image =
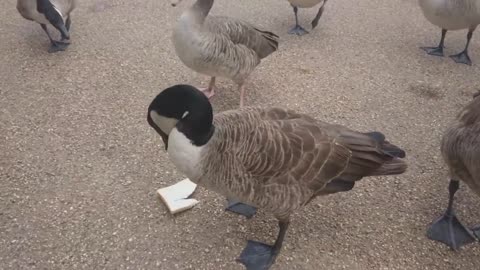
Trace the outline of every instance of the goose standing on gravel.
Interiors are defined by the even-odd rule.
[[[465,227],[457,218],[453,210],[454,195],[459,188],[459,181],[463,181],[468,186],[480,197],[480,91],[474,95],[474,100],[467,105],[459,114],[456,119],[447,130],[442,140],[441,148],[442,154],[450,170],[449,198],[448,207],[444,215],[433,224],[428,230],[427,235],[430,239],[439,241],[447,245],[456,250],[463,245],[476,241],[480,236],[480,226],[471,230]]]
[[[317,196],[352,190],[356,181],[368,176],[402,174],[408,166],[402,159],[405,155],[404,151],[386,141],[384,135],[378,132],[360,133],[339,125],[330,124],[316,120],[306,115],[279,108],[269,109],[246,107],[213,115],[212,107],[207,97],[194,87],[187,85],[177,85],[166,89],[156,96],[148,107],[147,122],[162,138],[171,161],[192,181],[229,198],[233,198],[251,208],[259,207],[272,212],[279,221],[279,234],[273,246],[250,240],[238,260],[250,269],[268,269],[279,253],[290,221],[290,215],[307,204]]]
[[[445,36],[448,30],[455,30],[468,29],[467,40],[466,45],[463,51],[457,54],[449,56],[456,62],[469,65],[473,64],[468,54],[468,49],[473,33],[478,25],[480,24],[480,0],[419,0],[419,3],[425,17],[433,24],[442,28],[440,42],[437,47],[420,47],[431,55],[440,56],[444,56],[443,52]]]
[[[288,0],[291,5],[293,8],[294,13],[295,17],[295,25],[290,31],[289,29],[289,34],[303,35],[309,33],[299,24],[298,19],[297,11],[298,13],[298,8],[309,8],[313,7],[322,2],[323,2],[318,11],[317,14],[311,23],[312,27],[312,31],[318,24],[318,22],[323,13],[325,5],[327,1],[328,0]]]
[[[70,43],[65,41],[70,39],[70,34],[69,32],[71,24],[71,18],[70,14],[74,9],[76,5],[76,0],[17,0],[17,9],[19,12],[25,19],[34,21],[40,24],[50,40],[51,46],[49,49],[50,53],[61,51],[64,51]],[[62,39],[59,41],[54,40],[46,28],[48,24],[52,25],[60,32]]]
[[[238,86],[240,93],[240,106],[244,105],[245,83],[249,75],[262,60],[278,49],[278,36],[270,32],[260,30],[247,22],[232,18],[220,16],[207,16],[215,0],[198,0],[181,15],[173,32],[173,42],[176,53],[183,63],[188,67],[199,73],[212,77],[208,87],[201,89],[208,98],[214,95],[216,77],[223,77],[232,79]],[[175,6],[182,0],[178,0],[171,5]]]

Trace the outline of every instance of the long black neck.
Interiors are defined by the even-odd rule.
[[[194,145],[199,146],[206,144],[213,135],[215,130],[213,123],[213,112],[212,107],[208,101],[206,102],[196,102],[191,104],[188,109],[188,115],[179,121],[176,126],[178,130],[184,134],[187,138],[191,140]]]

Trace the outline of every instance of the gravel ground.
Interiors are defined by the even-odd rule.
[[[277,232],[277,223],[269,213],[260,212],[251,221],[223,211],[224,198],[199,187],[194,196],[202,202],[191,210],[175,216],[170,215],[156,194],[156,189],[172,184],[184,178],[168,160],[161,139],[146,123],[146,110],[150,101],[160,90],[177,83],[206,84],[208,79],[189,70],[176,57],[170,38],[174,21],[192,1],[188,0],[173,9],[166,0],[83,0],[73,14],[72,45],[63,53],[47,54],[48,40],[39,26],[20,17],[16,10],[14,0],[2,0],[0,7],[0,269],[244,269],[235,261],[248,239],[273,242]],[[426,226],[445,209],[447,201],[447,171],[439,153],[439,140],[447,124],[480,86],[480,49],[475,34],[471,46],[472,67],[456,64],[451,59],[428,56],[417,47],[437,44],[441,32],[424,19],[415,0],[380,1],[331,0],[317,29],[302,38],[286,34],[294,21],[293,12],[285,0],[218,0],[211,13],[243,18],[281,36],[280,50],[267,58],[250,78],[246,102],[251,105],[285,106],[325,120],[347,125],[363,131],[380,130],[408,152],[409,171],[401,176],[365,179],[351,192],[320,198],[294,216],[281,255],[272,269],[436,269],[480,269],[480,244],[471,244],[456,252],[425,238]],[[457,195],[456,209],[460,218],[469,226],[480,222],[480,200],[464,187]],[[213,104],[216,111],[238,108],[239,96],[233,83],[221,78]],[[466,30],[447,34],[446,53],[452,54],[464,49]],[[301,23],[308,29],[316,9],[299,11]]]

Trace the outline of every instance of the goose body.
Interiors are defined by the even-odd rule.
[[[17,0],[17,9],[21,16],[28,20],[34,21],[40,24],[42,28],[46,33],[51,43],[50,52],[64,51],[69,44],[69,43],[63,41],[70,39],[70,33],[69,33],[71,22],[70,13],[76,8],[76,0]],[[52,25],[61,33],[62,41],[55,41],[51,36],[47,29],[47,25]]]
[[[367,176],[398,174],[403,173],[408,166],[401,158],[406,155],[402,150],[386,141],[381,132],[360,133],[339,125],[332,125],[293,111],[279,108],[260,108],[246,107],[236,110],[222,112],[213,116],[210,102],[197,89],[186,85],[178,85],[165,90],[152,101],[148,111],[148,122],[163,138],[170,158],[177,168],[194,182],[229,198],[257,208],[261,208],[274,214],[279,221],[280,231],[276,244],[272,247],[274,256],[265,264],[270,265],[278,253],[292,213],[308,204],[316,196],[336,193],[351,190],[357,181]],[[254,242],[249,242],[249,246],[244,250],[242,262],[249,268],[255,259],[251,259],[259,254],[251,254],[256,247]]]
[[[367,134],[358,133],[341,126],[329,124],[292,111],[276,108],[268,109],[247,107],[243,109],[223,112],[215,115],[213,122],[215,130],[208,143],[201,147],[183,148],[189,142],[182,133],[173,128],[168,143],[168,153],[173,163],[193,181],[229,198],[233,198],[250,205],[270,211],[279,219],[285,218],[303,206],[314,197],[325,191],[325,186],[337,176],[339,182],[352,184],[364,176],[385,173],[387,168],[381,167],[383,162],[392,165],[401,173],[405,168],[403,161],[396,159],[376,148],[382,146]],[[349,167],[348,161],[353,155],[352,149],[355,143],[369,147],[379,162],[370,167]]]
[[[428,235],[430,238],[444,243],[448,245],[453,249],[457,249],[461,246],[477,240],[476,238],[480,237],[480,229],[469,229],[462,225],[455,215],[453,209],[454,194],[459,188],[460,182],[464,183],[480,197],[480,91],[469,104],[461,111],[453,122],[448,128],[443,137],[441,145],[441,149],[442,155],[449,169],[451,178],[449,188],[450,195],[448,207],[446,213],[429,228]]]
[[[223,16],[207,16],[213,4],[214,0],[198,0],[195,4],[181,15],[173,31],[173,43],[177,55],[186,66],[197,72],[211,77],[210,86],[203,91],[209,97],[213,96],[216,76],[232,79],[238,86],[241,93],[240,102],[243,106],[244,84],[261,60],[278,49],[278,36],[270,32],[260,30],[247,22],[241,20]]]
[[[315,6],[324,1],[325,0],[288,0],[291,5],[300,8],[310,8]]]
[[[325,5],[327,1],[328,0],[288,0],[293,9],[295,17],[295,25],[289,32],[289,34],[303,35],[307,33],[309,33],[299,24],[298,19],[298,8],[311,8],[321,3],[323,3],[322,4],[319,9],[316,16],[314,18],[311,23],[312,25],[312,29],[314,29],[318,24],[318,22],[324,11]]]
[[[424,15],[428,21],[442,29],[442,34],[439,46],[435,47],[423,47],[423,49],[432,55],[443,56],[444,39],[447,31],[452,31],[457,30],[468,29],[466,48],[460,54],[450,56],[457,62],[471,65],[471,61],[468,55],[468,48],[472,35],[476,28],[480,23],[480,0],[419,0],[419,4]]]
[[[470,28],[480,24],[480,0],[419,0],[419,4],[424,15],[429,22],[443,29],[450,30],[458,30]]]

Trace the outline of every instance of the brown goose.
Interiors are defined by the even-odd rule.
[[[273,213],[279,221],[279,234],[273,246],[250,240],[238,260],[250,269],[268,269],[279,253],[293,212],[303,207],[317,196],[351,190],[357,181],[367,176],[401,174],[406,170],[407,165],[402,159],[406,153],[396,146],[386,141],[380,132],[360,133],[339,125],[329,124],[296,112],[279,108],[256,108],[248,107],[219,113],[214,116],[209,100],[200,90],[188,85],[177,85],[166,89],[156,96],[149,106],[147,118],[149,124],[162,138],[171,161],[192,181],[211,190],[243,203],[246,208],[250,205],[264,209]]]
[[[443,157],[449,168],[451,180],[449,186],[449,200],[447,209],[444,215],[439,218],[428,230],[427,235],[430,239],[439,241],[447,245],[456,250],[463,245],[473,242],[480,237],[480,228],[478,227],[472,230],[468,229],[459,221],[454,212],[453,208],[453,204],[455,192],[459,189],[459,181],[463,182],[473,190],[476,194],[480,196],[480,91],[474,95],[474,100],[467,105],[458,115],[457,117],[447,130],[442,140],[441,149]]]

